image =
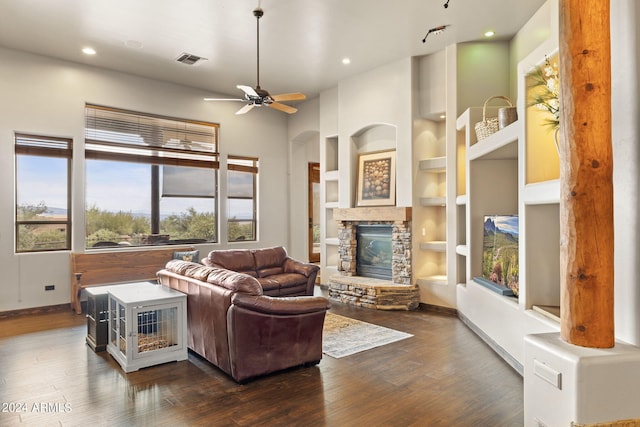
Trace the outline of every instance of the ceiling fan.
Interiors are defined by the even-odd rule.
[[[276,95],[272,95],[267,91],[260,87],[260,80],[259,27],[259,20],[264,14],[262,9],[259,7],[253,10],[253,14],[256,18],[257,27],[257,83],[255,88],[245,85],[237,85],[237,88],[244,92],[244,98],[205,98],[205,101],[241,101],[247,103],[235,114],[244,114],[256,107],[266,106],[272,108],[291,114],[297,112],[296,108],[280,103],[283,101],[297,101],[306,99],[305,95],[301,93],[289,93]]]

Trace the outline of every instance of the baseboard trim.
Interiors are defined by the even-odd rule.
[[[71,307],[70,303],[63,304],[46,306],[4,311],[0,312],[0,320],[10,318],[26,315],[44,314],[58,312],[67,311],[71,311]]]
[[[477,335],[493,350],[515,370],[522,376],[524,376],[524,366],[514,358],[502,347],[477,326],[461,313],[458,313],[459,319]]]

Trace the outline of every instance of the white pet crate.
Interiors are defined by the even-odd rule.
[[[132,372],[141,368],[168,362],[186,360],[188,356],[186,338],[186,295],[182,293],[160,285],[145,282],[119,285],[109,288],[109,338],[107,350],[121,366],[125,372]]]

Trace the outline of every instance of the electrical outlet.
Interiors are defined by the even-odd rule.
[[[50,291],[55,290],[55,285],[51,284],[52,285],[45,285],[44,289],[46,290],[44,291]]]

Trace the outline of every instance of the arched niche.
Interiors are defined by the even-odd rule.
[[[380,124],[373,124],[365,127],[352,135],[351,139],[357,154],[367,153],[381,151],[396,150],[397,132],[396,126],[382,123]]]

